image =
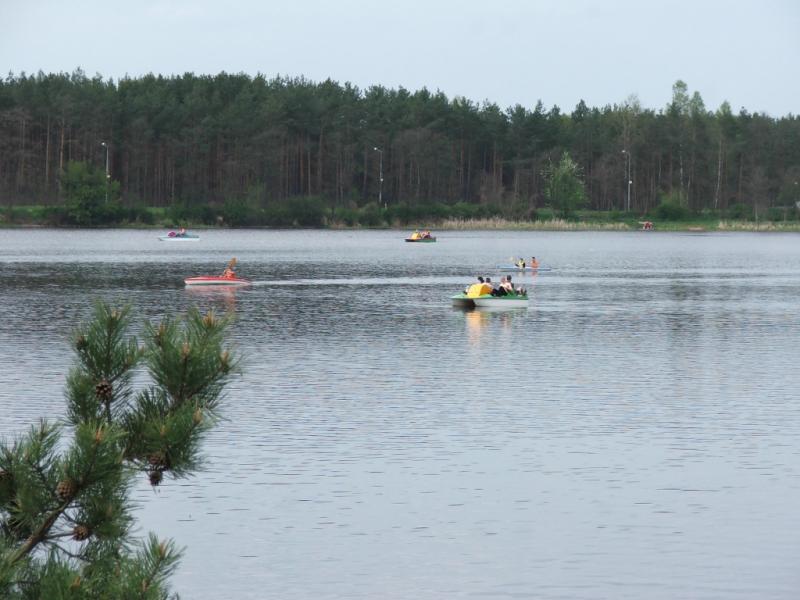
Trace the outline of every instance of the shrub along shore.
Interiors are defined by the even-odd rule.
[[[771,231],[800,232],[800,208],[766,209],[762,215],[749,214],[743,207],[735,206],[728,210],[693,213],[682,207],[662,204],[650,213],[637,215],[620,211],[599,211],[577,210],[565,216],[549,208],[528,209],[516,215],[490,206],[460,204],[400,205],[381,208],[375,202],[359,207],[328,207],[311,199],[302,199],[258,208],[236,203],[187,207],[179,205],[168,207],[124,207],[114,202],[103,208],[88,222],[75,222],[63,206],[0,206],[0,227],[75,227],[170,228],[183,227],[197,229],[224,227],[305,228],[349,229],[422,228],[442,230],[475,230],[620,231],[641,229],[644,221],[652,221],[655,231]]]

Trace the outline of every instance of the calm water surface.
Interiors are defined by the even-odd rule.
[[[230,385],[223,423],[206,443],[208,468],[194,479],[139,487],[141,533],[153,530],[188,547],[174,586],[187,599],[248,598],[569,598],[795,599],[800,592],[800,370],[800,236],[787,234],[548,233],[444,232],[436,244],[403,244],[404,232],[208,231],[197,244],[159,243],[156,231],[0,231],[0,436],[14,436],[38,417],[64,414],[63,379],[73,360],[66,339],[77,321],[89,315],[92,298],[131,303],[141,322],[196,306],[236,312],[231,338],[247,358],[243,374]],[[500,278],[493,265],[535,253],[553,272],[514,277],[531,289],[531,308],[504,312],[464,312],[451,308],[448,298],[479,274]],[[182,277],[220,271],[232,255],[255,286],[234,291],[184,289]]]

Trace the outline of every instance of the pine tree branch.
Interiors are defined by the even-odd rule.
[[[48,490],[52,498],[57,500],[57,497],[55,493],[52,489],[47,479],[46,475],[42,469],[41,465],[37,462],[32,461],[26,456],[26,461],[28,465],[37,475],[44,488]]]
[[[77,554],[71,552],[62,546],[54,542],[54,543],[50,544],[55,548],[56,548],[61,552],[74,559],[79,561],[86,562],[86,559]]]
[[[61,505],[58,506],[16,552],[11,557],[8,564],[13,565],[33,551],[39,544],[47,538],[49,532],[63,512],[67,509],[82,490],[82,485],[76,485],[74,491],[65,498]],[[95,466],[98,452],[98,443],[93,445],[91,459],[83,477],[81,482],[85,479],[87,474],[91,474]]]
[[[180,404],[192,398],[216,382],[215,379],[220,375],[224,375],[223,371],[220,368],[209,381],[202,382],[194,387],[188,387],[188,389],[184,391],[184,382],[181,387],[182,393],[186,396],[181,398],[179,404]]]
[[[49,531],[63,512],[66,510],[74,498],[74,495],[66,499],[57,509],[50,514],[40,526],[11,557],[8,562],[13,565],[33,551],[47,536]]]
[[[189,361],[189,351],[184,351],[183,353],[181,377],[181,382],[178,397],[180,403],[183,403],[184,399],[184,390],[186,386],[187,372]],[[188,342],[185,342],[184,348],[188,348]]]
[[[153,584],[159,584],[159,574],[162,580],[170,571],[174,566],[180,554],[179,552],[173,552],[173,546],[171,542],[160,542],[151,534],[146,552],[149,553],[149,557],[145,554],[145,560],[150,566],[141,583],[141,592],[144,594],[148,592]]]

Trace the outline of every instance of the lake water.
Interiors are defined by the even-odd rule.
[[[173,583],[184,598],[432,599],[461,597],[561,599],[795,599],[800,593],[800,302],[800,236],[793,234],[685,234],[653,233],[443,232],[436,244],[406,244],[400,231],[207,231],[198,243],[161,243],[155,231],[0,230],[0,436],[12,436],[40,417],[64,414],[63,379],[73,361],[66,338],[78,320],[88,316],[93,298],[132,303],[138,322],[197,307],[236,312],[231,338],[246,358],[243,374],[229,385],[223,422],[206,443],[207,469],[194,478],[138,488],[141,530],[171,537],[188,550]],[[449,298],[480,274],[500,278],[493,265],[533,253],[553,272],[513,277],[530,289],[530,308],[503,312],[466,312],[451,308]],[[218,272],[233,255],[254,286],[234,291],[184,289],[182,277]]]

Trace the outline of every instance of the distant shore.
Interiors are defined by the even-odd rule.
[[[558,219],[542,221],[511,221],[503,219],[480,219],[467,221],[455,220],[446,220],[435,227],[439,230],[500,230],[563,231],[631,231],[642,230],[642,226],[638,223],[621,222],[573,221]],[[782,222],[762,221],[758,222],[740,221],[718,221],[714,222],[702,221],[665,221],[663,222],[654,222],[654,228],[650,231],[677,231],[694,232],[713,231],[728,232],[733,231],[756,232],[800,232],[800,222]]]
[[[770,219],[757,219],[753,213],[742,215],[728,210],[693,212],[684,207],[670,211],[655,210],[645,214],[617,211],[577,210],[570,213],[568,219],[549,207],[536,208],[524,216],[493,214],[457,214],[459,207],[449,207],[449,214],[437,206],[390,206],[387,210],[372,203],[358,208],[326,207],[320,202],[300,201],[262,208],[248,206],[234,212],[226,205],[187,210],[178,207],[124,207],[118,204],[101,207],[90,221],[76,220],[63,205],[24,205],[0,206],[0,228],[92,228],[199,229],[326,229],[333,230],[426,229],[442,231],[476,230],[541,231],[629,231],[642,230],[645,223],[652,223],[653,231],[710,232],[800,232],[800,210],[791,209],[771,210]],[[483,207],[469,207],[473,212],[480,212]]]
[[[351,225],[335,222],[319,227],[228,226],[224,224],[216,225],[186,223],[179,225],[162,225],[128,222],[92,227],[71,226],[32,222],[11,223],[0,221],[0,229],[146,229],[160,231],[182,227],[193,230],[226,229],[306,229],[351,231],[366,230],[399,230],[428,229],[436,231],[476,231],[485,230],[508,231],[642,231],[641,225],[624,222],[572,221],[557,219],[538,221],[516,221],[498,218],[464,220],[450,219],[435,223],[412,225],[396,223],[389,226],[373,226]],[[653,228],[647,233],[670,232],[800,232],[800,222],[744,221],[721,221],[714,222],[700,221],[677,222],[673,221],[655,222]]]

